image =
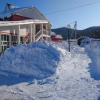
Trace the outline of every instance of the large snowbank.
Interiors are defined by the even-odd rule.
[[[36,78],[42,78],[47,77],[55,73],[57,65],[58,60],[59,62],[60,56],[59,51],[58,51],[50,45],[49,44],[47,45],[45,41],[41,41],[39,42],[31,43],[27,45],[23,44],[18,45],[15,47],[13,46],[5,51],[4,54],[1,55],[0,62],[0,70],[22,74],[29,76],[34,76]]]
[[[98,41],[92,41],[92,43],[87,46],[84,46],[92,62],[90,64],[90,71],[91,77],[97,80],[100,80],[100,41],[96,42]]]

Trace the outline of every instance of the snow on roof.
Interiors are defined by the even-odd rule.
[[[50,35],[51,33],[51,37],[52,35],[55,36],[56,36],[56,33],[51,31]]]
[[[56,38],[61,38],[62,40],[62,36],[60,35],[56,35]]]
[[[41,13],[38,9],[33,6],[27,7],[23,7],[19,8],[16,6],[12,5],[10,8],[6,5],[5,11],[1,12],[0,14],[0,18],[4,19],[4,17],[9,17],[13,14],[15,14],[23,16],[30,18],[36,19],[39,20],[47,20],[48,21],[46,17],[42,14]]]
[[[19,10],[13,13],[14,14],[16,14],[21,15],[26,17],[35,19],[40,20],[47,20],[47,18],[36,8],[32,6],[33,7],[28,7],[21,10]]]
[[[13,14],[11,13],[17,12],[15,11],[19,11],[23,9],[27,9],[27,7],[24,7],[20,8],[13,8],[7,11],[0,12],[0,18],[9,17]]]

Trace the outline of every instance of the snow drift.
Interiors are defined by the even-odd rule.
[[[50,76],[55,73],[57,65],[58,60],[59,62],[60,57],[60,53],[54,48],[50,45],[48,44],[47,46],[46,42],[42,41],[39,42],[31,43],[27,45],[23,44],[20,44],[15,47],[13,46],[5,51],[4,54],[1,55],[0,64],[0,70],[11,72],[19,74],[23,74],[27,76],[34,76],[36,78],[44,78]]]
[[[98,41],[92,41],[92,43],[86,46],[84,46],[86,51],[87,51],[88,55],[90,58],[92,62],[90,64],[90,71],[91,77],[97,80],[100,80],[100,41],[96,42]]]

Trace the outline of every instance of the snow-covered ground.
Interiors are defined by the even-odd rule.
[[[100,45],[99,47],[100,42],[91,44],[91,45],[88,49],[88,46],[84,48],[80,47],[73,43],[71,45],[71,51],[69,54],[68,49],[68,45],[66,42],[58,43],[51,42],[47,43],[43,41],[39,41],[39,42],[28,44],[30,45],[19,45],[16,47],[10,47],[12,48],[6,50],[2,55],[0,59],[0,100],[98,100],[100,97],[100,62]],[[96,66],[96,70],[93,72],[95,68]]]

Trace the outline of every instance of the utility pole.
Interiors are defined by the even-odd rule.
[[[76,34],[77,36],[77,21],[75,21],[75,39],[77,39]]]
[[[67,25],[68,31],[68,49],[70,53],[70,34],[69,33],[70,25],[69,24]]]

